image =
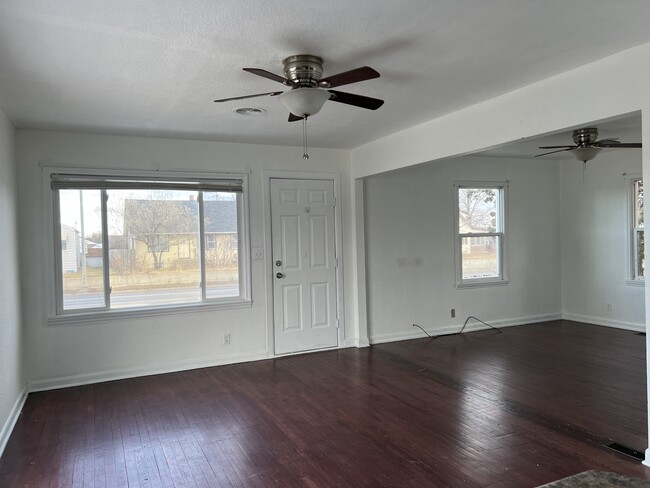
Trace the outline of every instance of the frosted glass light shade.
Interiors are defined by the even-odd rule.
[[[571,152],[577,160],[585,162],[594,159],[599,153],[603,149],[596,147],[578,147]]]
[[[297,116],[310,116],[319,112],[324,104],[331,96],[327,90],[317,88],[305,87],[300,88],[296,88],[280,94],[278,98],[289,111],[291,113]]]

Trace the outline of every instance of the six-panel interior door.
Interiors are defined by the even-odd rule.
[[[334,220],[334,189],[332,180],[311,180],[271,179],[271,224],[273,255],[274,335],[276,354],[280,354],[338,346],[338,331],[336,297],[336,268]]]

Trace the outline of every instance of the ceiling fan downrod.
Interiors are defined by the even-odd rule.
[[[307,121],[308,117],[306,114],[303,118],[303,156],[302,156],[304,160],[309,160],[308,150],[307,145]]]

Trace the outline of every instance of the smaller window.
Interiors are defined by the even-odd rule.
[[[464,183],[456,183],[456,267],[456,286],[507,283],[505,228],[506,183]]]
[[[630,214],[632,218],[630,223],[631,243],[631,261],[630,265],[631,271],[631,279],[634,281],[644,281],[645,270],[644,233],[644,204],[643,181],[641,178],[636,178],[631,181],[632,187],[631,210]]]
[[[216,234],[206,234],[206,250],[212,250],[216,249]]]
[[[169,241],[168,236],[162,235],[148,235],[143,237],[148,247],[148,252],[152,253],[159,252],[169,252]]]

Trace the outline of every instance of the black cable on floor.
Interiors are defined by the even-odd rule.
[[[497,331],[502,334],[502,331],[496,327],[493,326],[473,316],[468,316],[461,330],[458,334],[462,334],[462,333],[470,319],[472,319],[481,323],[487,326],[492,329]]]

